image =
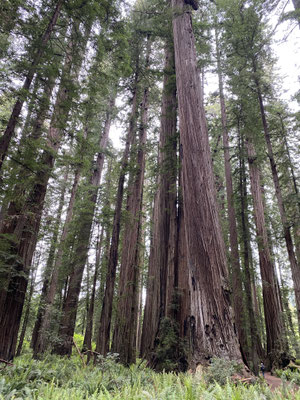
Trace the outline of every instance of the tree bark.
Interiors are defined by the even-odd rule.
[[[38,264],[37,262],[37,266],[35,270],[36,271],[32,271],[31,281],[29,294],[28,296],[26,308],[24,315],[23,323],[21,331],[18,345],[17,349],[16,354],[17,357],[21,355],[21,353],[25,336],[29,319],[31,304],[33,294]]]
[[[186,237],[188,253],[188,264],[191,276],[191,315],[192,357],[190,362],[192,366],[206,362],[213,357],[220,357],[242,361],[237,338],[233,326],[233,319],[230,304],[230,297],[227,276],[226,255],[219,217],[206,122],[203,108],[201,104],[201,91],[190,11],[185,9],[183,0],[172,0],[172,4],[174,16],[173,23],[176,75],[179,109],[180,133],[183,158],[182,162],[183,174],[183,199]]]
[[[247,342],[247,334],[245,330],[245,317],[246,311],[244,305],[242,280],[240,263],[239,258],[238,239],[236,219],[236,214],[234,204],[234,197],[230,159],[229,142],[229,137],[227,123],[227,117],[223,85],[223,79],[221,69],[221,61],[218,34],[218,29],[215,30],[216,44],[217,62],[219,86],[220,102],[221,113],[222,133],[224,153],[224,162],[226,187],[227,205],[229,229],[230,251],[230,261],[232,269],[232,290],[233,306],[235,318],[235,322],[242,354],[244,362],[248,365],[247,356],[248,347]]]
[[[96,206],[98,190],[102,174],[105,156],[103,151],[107,145],[112,118],[112,114],[115,101],[114,95],[108,107],[104,129],[100,142],[100,148],[93,173],[91,179],[88,197],[89,205],[87,210],[81,210],[79,221],[81,223],[78,235],[76,246],[74,250],[74,261],[71,267],[72,271],[70,277],[69,286],[65,302],[63,308],[63,314],[60,322],[59,335],[61,342],[56,345],[53,352],[60,355],[71,355],[73,342],[73,337],[75,326],[78,302],[81,286],[82,278],[88,254],[88,249],[95,208]]]
[[[256,76],[257,70],[255,59],[253,61],[253,65],[254,79],[257,91],[257,95],[260,108],[261,116],[265,139],[266,142],[272,175],[280,216],[287,250],[291,268],[297,311],[298,325],[298,329],[300,333],[300,268],[298,264],[294,250],[293,242],[290,227],[287,218],[278,174],[277,167],[274,157],[273,149],[270,136],[269,129],[266,117],[261,90],[261,86],[258,77]]]
[[[155,348],[158,344],[158,337],[161,321],[169,314],[169,309],[174,301],[175,280],[175,264],[177,260],[175,253],[177,238],[177,212],[176,208],[177,198],[177,157],[176,152],[177,148],[176,125],[177,113],[176,86],[173,81],[175,70],[174,49],[172,43],[168,42],[165,45],[165,56],[163,93],[161,111],[161,120],[158,165],[159,166],[158,187],[154,202],[151,243],[147,284],[147,294],[145,307],[141,345],[141,355],[147,358],[153,368],[159,369],[159,364],[162,360],[155,359]]]
[[[263,293],[264,309],[267,338],[267,352],[269,359],[270,365],[281,365],[281,358],[285,350],[283,325],[280,313],[280,305],[277,293],[274,266],[271,257],[264,213],[264,209],[260,178],[260,172],[257,163],[257,158],[253,144],[249,136],[246,140],[247,145],[249,168],[251,189],[253,200],[255,222],[256,226],[261,275],[263,287]]]
[[[32,335],[31,344],[33,351],[34,355],[36,355],[36,345],[45,310],[45,301],[47,297],[48,292],[52,273],[54,264],[59,232],[59,227],[61,223],[61,218],[64,205],[66,191],[69,173],[69,166],[67,166],[64,176],[60,199],[54,224],[49,253],[44,275],[44,279],[37,316]]]
[[[259,358],[264,360],[264,355],[260,339],[258,332],[254,309],[254,301],[258,300],[253,299],[252,282],[252,277],[253,273],[250,261],[250,254],[251,250],[250,245],[250,236],[248,215],[247,186],[245,170],[245,153],[243,136],[242,138],[238,128],[239,138],[239,180],[240,202],[240,215],[242,238],[242,249],[244,265],[244,280],[247,308],[249,317],[250,337],[250,350],[252,365],[252,369],[256,376],[259,374]]]
[[[53,14],[45,32],[41,40],[41,43],[34,57],[27,75],[23,84],[22,91],[26,93],[29,90],[37,68],[54,28],[57,22],[64,0],[58,0],[56,4],[55,10]],[[19,97],[15,104],[6,129],[3,135],[0,140],[0,172],[2,167],[3,162],[7,154],[8,148],[20,115],[25,99],[24,97]]]
[[[74,42],[71,41],[65,63],[61,86],[58,93],[50,126],[48,133],[48,148],[43,152],[40,163],[41,169],[37,172],[35,184],[28,196],[26,202],[22,215],[16,220],[10,221],[4,228],[4,235],[6,233],[15,235],[16,241],[11,245],[10,254],[16,257],[11,269],[13,275],[9,282],[8,287],[1,296],[2,300],[2,306],[0,312],[0,323],[3,328],[0,334],[0,357],[11,360],[14,356],[20,321],[27,287],[29,268],[35,248],[38,236],[44,201],[51,172],[53,168],[57,152],[60,146],[63,131],[61,128],[66,122],[71,105],[70,104],[71,94],[68,88],[65,84],[71,78],[71,69],[73,62]],[[75,79],[78,77],[81,61],[74,70]],[[74,27],[74,33],[76,33],[75,25]],[[65,105],[68,99],[68,106]]]
[[[147,85],[144,90],[143,99],[141,107],[141,125],[139,128],[139,139],[136,160],[136,169],[129,178],[127,205],[128,218],[125,225],[124,232],[124,236],[121,260],[119,290],[119,300],[117,308],[117,323],[114,331],[112,347],[113,351],[119,354],[120,360],[123,364],[128,365],[136,362],[136,342],[137,322],[138,300],[138,286],[140,271],[139,258],[141,226],[141,220],[143,197],[143,189],[145,165],[145,147],[147,139],[148,110],[149,92],[149,88]],[[150,61],[151,41],[148,35],[145,66],[148,70]]]
[[[96,351],[105,356],[109,350],[109,343],[111,323],[114,289],[115,285],[116,271],[118,260],[118,252],[120,235],[121,221],[121,214],[123,201],[124,185],[127,169],[130,150],[136,130],[138,106],[138,83],[140,78],[139,75],[139,60],[137,59],[133,92],[131,115],[129,128],[124,151],[122,158],[119,178],[116,199],[116,203],[114,215],[111,244],[109,255],[105,288],[100,319],[99,329],[97,337]]]

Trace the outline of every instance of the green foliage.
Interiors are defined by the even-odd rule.
[[[158,344],[155,349],[155,352],[153,356],[153,364],[154,368],[158,371],[164,371],[168,372],[175,371],[183,371],[187,369],[186,360],[186,348],[185,343],[179,336],[178,324],[171,318],[165,317],[161,322],[159,335],[157,339],[158,340]]]
[[[79,357],[73,357],[69,359],[65,359],[55,356],[48,356],[44,361],[34,361],[27,357],[22,357],[16,360],[14,366],[5,368],[0,379],[0,400],[18,399],[35,400],[33,399],[54,400],[68,399],[73,400],[91,399],[104,400],[116,399],[121,400],[198,400],[202,399],[209,400],[262,400],[275,399],[300,400],[300,391],[295,393],[291,390],[271,392],[267,386],[258,384],[247,387],[243,385],[235,385],[228,382],[223,386],[218,383],[208,384],[196,375],[186,374],[162,373],[158,374],[142,365],[133,365],[127,369],[113,360],[116,356],[112,355],[106,359],[102,359],[100,365],[83,367]],[[213,362],[220,367],[220,360]]]
[[[241,371],[241,366],[237,362],[219,358],[212,358],[210,366],[205,374],[205,379],[207,383],[217,383],[220,385],[225,385],[230,378],[237,373]]]
[[[295,384],[300,385],[300,372],[299,370],[293,371],[292,369],[288,368],[284,370],[276,370],[275,373],[276,375],[282,379],[282,380],[291,382]]]

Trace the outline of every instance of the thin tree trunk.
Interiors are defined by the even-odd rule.
[[[46,349],[48,344],[47,337],[47,333],[49,329],[52,318],[52,309],[55,297],[57,291],[57,287],[59,278],[59,274],[62,266],[63,250],[63,245],[67,237],[73,213],[74,204],[77,191],[79,183],[80,175],[80,169],[77,169],[75,173],[73,184],[71,192],[70,198],[63,229],[60,239],[60,244],[58,249],[54,266],[49,287],[45,301],[45,309],[40,326],[38,333],[38,338],[36,339],[35,352],[35,357],[39,353],[43,353]]]
[[[118,252],[120,235],[121,221],[121,214],[123,201],[124,185],[127,168],[130,149],[133,142],[134,135],[136,131],[138,104],[139,61],[137,61],[135,76],[130,123],[124,151],[122,158],[119,178],[116,199],[116,203],[114,215],[111,244],[108,262],[105,290],[102,305],[99,328],[97,337],[96,350],[99,353],[105,356],[109,350],[109,344],[111,321],[116,272],[118,260]]]
[[[229,232],[230,248],[230,259],[232,270],[233,307],[235,316],[235,321],[242,354],[244,362],[248,364],[246,355],[248,350],[247,338],[247,334],[245,331],[245,315],[246,313],[244,305],[242,281],[241,270],[239,258],[238,239],[236,220],[236,214],[234,204],[234,197],[230,159],[229,142],[229,137],[227,123],[227,118],[225,102],[223,86],[223,79],[221,69],[221,61],[218,35],[218,31],[216,28],[215,30],[217,61],[219,88],[221,113],[222,131],[224,154],[225,177],[226,183],[227,206],[228,214]]]
[[[280,313],[280,306],[276,288],[275,275],[274,266],[271,257],[266,227],[264,212],[263,198],[261,189],[260,174],[257,164],[257,158],[253,144],[249,138],[247,138],[247,147],[250,176],[251,190],[253,199],[255,223],[256,224],[258,247],[259,254],[261,275],[263,286],[263,293],[264,309],[267,337],[267,352],[269,359],[270,365],[281,365],[281,357],[285,350],[285,340],[283,337],[284,333],[282,321]]]
[[[96,249],[95,269],[94,273],[92,290],[89,308],[87,318],[87,324],[84,338],[83,349],[84,351],[92,349],[92,341],[93,323],[95,303],[96,291],[96,286],[99,272],[101,256],[103,237],[104,230],[102,226],[101,233],[98,237]],[[88,353],[88,362],[90,359],[91,353]]]
[[[36,267],[35,271],[32,270],[32,274],[31,281],[30,289],[27,301],[26,310],[25,310],[23,323],[21,331],[18,345],[17,349],[16,354],[17,357],[21,355],[22,348],[25,336],[28,323],[29,319],[31,304],[33,294],[37,270],[38,266],[38,261]]]
[[[46,30],[43,35],[40,45],[34,57],[32,62],[28,73],[26,77],[21,91],[26,93],[29,90],[37,68],[54,28],[57,22],[64,0],[58,0],[56,4],[55,10],[48,25]],[[3,162],[7,154],[8,148],[20,115],[25,99],[24,97],[19,97],[15,104],[6,129],[3,135],[0,140],[0,170],[1,170]]]
[[[31,344],[34,354],[36,354],[36,349],[35,349],[38,338],[39,332],[43,318],[45,310],[45,300],[46,300],[53,268],[57,246],[59,231],[59,227],[61,223],[61,218],[64,205],[66,191],[67,187],[69,172],[69,167],[67,165],[63,180],[63,185],[61,190],[61,194],[57,211],[56,218],[54,225],[50,248],[47,262],[44,275],[44,280],[41,294],[40,301],[35,324],[32,335]]]
[[[144,90],[143,99],[141,107],[141,125],[139,129],[139,139],[136,162],[137,168],[129,178],[129,182],[127,204],[128,219],[125,224],[123,246],[121,260],[119,290],[119,299],[117,309],[117,322],[114,331],[112,348],[114,352],[119,353],[120,360],[123,364],[128,365],[136,362],[136,344],[138,292],[138,285],[140,272],[139,257],[140,245],[139,241],[141,230],[144,174],[145,170],[145,147],[147,139],[149,89],[148,85]],[[145,67],[149,68],[151,45],[150,37],[148,35],[147,44],[147,49]]]
[[[113,108],[115,101],[115,96],[110,102],[107,112],[104,130],[99,144],[100,150],[98,154],[94,171],[91,177],[91,186],[88,197],[89,201],[89,205],[88,210],[81,211],[79,220],[81,224],[77,240],[77,244],[74,251],[74,258],[67,296],[63,308],[63,313],[60,324],[59,335],[62,341],[54,347],[54,353],[62,355],[70,355],[72,351],[73,337],[75,326],[78,302],[81,286],[82,278],[87,257],[91,231],[96,204],[98,191],[103,169],[105,155],[103,151],[106,148],[111,124]]]
[[[242,361],[237,338],[233,326],[233,318],[231,313],[229,288],[227,278],[226,252],[220,224],[215,186],[204,110],[201,104],[201,93],[200,82],[197,67],[197,60],[190,12],[186,7],[183,0],[172,0],[173,11],[174,15],[173,25],[177,89],[178,93],[180,130],[183,159],[182,163],[183,173],[183,199],[185,222],[185,228],[188,252],[188,264],[191,275],[191,317],[192,353],[191,366],[206,362],[213,357],[220,357]]]
[[[281,189],[278,175],[277,168],[274,157],[272,145],[267,121],[261,91],[260,83],[257,77],[254,75],[254,80],[256,85],[257,93],[260,109],[262,121],[267,148],[275,190],[275,194],[277,199],[281,221],[283,227],[283,231],[291,269],[294,287],[295,298],[296,302],[298,323],[298,329],[300,333],[300,269],[295,255],[292,237],[289,224],[287,218]],[[253,60],[253,71],[255,75],[257,71],[255,60]]]
[[[239,137],[239,155],[240,159],[239,172],[240,206],[241,208],[240,213],[243,249],[244,273],[244,280],[246,299],[247,308],[249,316],[250,338],[250,349],[252,365],[252,369],[256,376],[259,372],[259,356],[261,360],[264,355],[262,349],[262,347],[258,333],[257,322],[255,317],[254,306],[253,294],[251,282],[252,282],[252,273],[250,262],[250,237],[249,224],[247,212],[248,208],[246,174],[245,175],[244,147],[243,138]]]

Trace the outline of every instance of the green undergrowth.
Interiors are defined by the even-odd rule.
[[[32,360],[29,354],[14,360],[14,366],[2,369],[0,377],[0,400],[9,400],[33,399],[40,400],[60,400],[64,399],[71,400],[93,399],[102,400],[118,399],[127,400],[142,400],[147,399],[176,400],[180,399],[191,400],[208,400],[212,399],[221,400],[262,400],[275,399],[300,400],[300,391],[293,394],[292,387],[287,384],[276,392],[272,393],[266,385],[259,383],[248,386],[241,384],[235,385],[227,379],[224,386],[212,379],[213,373],[218,379],[219,371],[210,372],[207,377],[197,374],[156,373],[145,367],[144,363],[140,363],[127,368],[117,363],[114,355],[100,361],[96,367],[90,365],[84,368],[79,357],[74,356],[70,359],[50,355],[41,361]]]
[[[300,386],[300,372],[299,370],[295,371],[292,370],[288,368],[284,370],[276,370],[275,372],[277,376],[281,378],[284,382],[287,381],[295,384],[299,386]]]

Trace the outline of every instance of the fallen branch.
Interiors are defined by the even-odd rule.
[[[91,353],[97,355],[102,355],[100,353],[90,350],[88,350],[84,352],[81,354],[86,355],[87,353]]]
[[[86,364],[82,354],[79,349],[73,337],[73,343],[82,361],[84,367],[86,367]]]
[[[14,364],[8,361],[1,359],[0,360],[1,363],[5,363],[5,364],[10,366],[14,366]]]

